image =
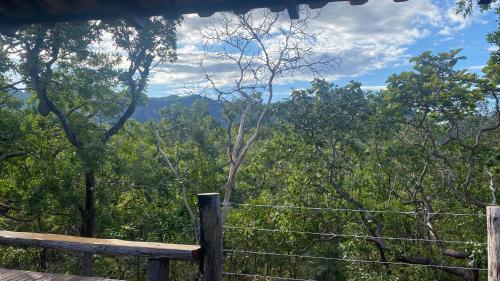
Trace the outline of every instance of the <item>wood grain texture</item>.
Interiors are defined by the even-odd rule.
[[[296,5],[308,4],[311,8],[323,7],[326,3],[342,1],[357,5],[364,4],[368,0],[266,0],[242,1],[220,0],[141,0],[123,0],[117,1],[105,0],[23,0],[24,5],[19,5],[20,0],[0,0],[0,27],[4,25],[20,26],[25,24],[50,23],[69,21],[110,20],[122,17],[126,14],[141,17],[146,17],[163,15],[173,19],[185,14],[196,13],[200,15],[207,16],[216,12],[233,11],[243,14],[252,9],[261,8],[270,8],[275,11],[287,9],[287,5],[293,7],[291,14],[296,15]],[[398,3],[406,0],[393,0]],[[40,3],[44,3],[44,7],[40,7]],[[108,2],[113,4],[106,6]]]
[[[17,270],[4,269],[0,268],[0,281],[119,281],[115,279],[100,278],[92,277],[83,277],[70,275],[54,274],[36,272]]]
[[[487,222],[488,244],[488,281],[500,281],[500,206],[488,206],[487,209]]]
[[[198,195],[198,202],[200,214],[200,235],[201,255],[200,264],[199,281],[222,281],[222,266],[223,246],[222,215],[220,205],[220,197],[218,193],[206,193]]]
[[[4,245],[28,247],[38,247],[74,251],[87,253],[111,255],[119,255],[140,256],[160,258],[166,258],[174,260],[197,261],[199,254],[200,246],[194,245],[172,244],[149,242],[138,242],[113,239],[104,239],[80,237],[63,235],[20,232],[0,231],[0,245]]]
[[[153,259],[155,258],[147,260],[149,264],[148,275],[148,281],[168,281],[169,279],[169,260],[167,259]]]

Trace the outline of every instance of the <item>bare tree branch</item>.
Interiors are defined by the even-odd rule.
[[[196,221],[196,217],[190,205],[187,197],[187,193],[186,186],[188,181],[183,179],[179,174],[177,169],[173,165],[168,156],[163,150],[161,146],[162,141],[158,131],[159,130],[153,129],[156,142],[156,147],[158,152],[165,162],[168,168],[178,181],[181,185],[181,191],[183,200],[186,207],[188,211],[195,233],[196,241],[199,242],[200,237],[198,225]]]
[[[8,159],[20,156],[26,155],[26,152],[19,151],[17,152],[8,152],[1,154],[0,155],[0,162],[1,162]]]
[[[230,165],[225,187],[222,215],[225,221],[228,212],[230,200],[238,170],[261,131],[273,99],[275,80],[303,69],[315,74],[320,73],[320,67],[330,67],[339,59],[319,60],[314,56],[313,51],[317,44],[316,34],[308,29],[308,24],[312,17],[307,9],[300,20],[294,21],[287,19],[280,14],[273,13],[269,11],[250,12],[244,15],[238,15],[226,13],[220,15],[216,24],[210,25],[203,34],[205,54],[200,64],[204,72],[209,87],[218,97],[219,101],[225,100],[242,102],[243,107],[239,115],[239,124],[234,140],[232,138],[232,127],[228,127],[228,152],[230,160]],[[221,84],[213,79],[216,74],[210,74],[205,66],[209,57],[235,65],[235,73],[233,83],[225,83]],[[260,96],[267,95],[265,102]],[[252,125],[253,117],[256,121]]]

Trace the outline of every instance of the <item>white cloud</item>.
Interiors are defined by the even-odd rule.
[[[470,20],[454,13],[454,8],[439,7],[430,0],[421,0],[396,3],[391,0],[373,0],[362,6],[352,6],[343,1],[329,3],[322,11],[320,17],[311,22],[311,28],[322,33],[318,36],[319,43],[316,51],[318,55],[326,55],[343,58],[340,67],[329,72],[325,77],[330,80],[334,80],[344,77],[355,77],[391,66],[405,64],[408,57],[408,47],[421,39],[430,35],[432,31],[438,29],[443,34],[466,28],[470,24]],[[203,56],[201,31],[206,29],[215,18],[200,18],[196,15],[187,15],[177,34],[179,42],[178,61],[174,64],[165,66],[151,78],[153,84],[171,87],[170,92],[185,92],[184,87],[176,88],[172,85],[198,84],[205,78],[199,64]],[[231,84],[234,78],[234,66],[227,61],[221,61],[214,57],[204,58],[208,72],[217,72],[216,82]],[[287,77],[279,81],[281,85],[295,81],[310,81],[313,76],[304,74],[299,77]]]
[[[491,45],[493,46],[489,46],[487,49],[488,52],[494,52],[498,50],[500,48],[497,46]]]
[[[473,16],[465,17],[462,15],[456,13],[456,7],[449,7],[446,11],[444,18],[442,22],[438,24],[442,29],[437,34],[448,36],[452,35],[454,33],[464,29],[471,24],[474,18]]]
[[[466,67],[466,69],[471,70],[479,70],[483,69],[486,65],[472,65],[474,66],[470,66]]]
[[[386,90],[387,88],[387,86],[385,85],[375,85],[371,86],[367,85],[366,86],[362,86],[361,89],[365,90],[374,91]]]

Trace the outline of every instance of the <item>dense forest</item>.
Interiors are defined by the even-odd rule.
[[[159,116],[132,118],[136,108],[145,103],[150,72],[157,63],[176,63],[176,28],[183,20],[148,19],[145,29],[137,29],[126,21],[29,26],[10,36],[1,36],[0,72],[0,229],[134,240],[193,244],[198,240],[196,194],[204,192],[220,192],[224,197],[224,270],[236,275],[225,275],[226,280],[274,280],[269,278],[245,277],[245,274],[311,280],[485,280],[486,252],[485,206],[497,204],[497,188],[500,175],[500,110],[499,101],[500,67],[500,32],[498,27],[485,39],[495,47],[487,64],[479,75],[456,66],[465,59],[458,49],[436,54],[427,51],[411,59],[412,69],[388,77],[386,90],[366,91],[358,81],[339,86],[320,78],[313,80],[309,88],[292,90],[289,98],[278,102],[264,101],[272,92],[273,79],[292,69],[314,68],[296,63],[308,56],[298,46],[286,47],[287,56],[266,60],[253,72],[256,77],[265,65],[269,71],[249,92],[247,77],[237,82],[234,89],[219,89],[210,73],[206,75],[214,94],[186,103],[176,97],[177,102],[163,108]],[[145,280],[146,261],[138,258],[92,256],[49,250],[1,247],[0,266],[64,273],[76,273],[92,269],[95,275],[131,280]],[[173,262],[171,280],[196,280],[196,265]],[[289,27],[290,42],[303,42],[307,35],[301,21]],[[109,54],[97,47],[105,35],[112,38],[117,53]],[[267,36],[254,31],[252,37],[239,36],[236,45]],[[240,15],[236,22],[249,27],[252,20]],[[321,66],[338,62],[333,60],[319,61]],[[258,64],[254,61],[246,61],[248,69]],[[276,23],[269,12],[269,24]]]

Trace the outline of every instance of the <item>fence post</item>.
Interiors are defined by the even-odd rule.
[[[218,193],[204,193],[202,194],[198,194],[198,203],[200,215],[200,243],[201,249],[199,281],[222,281],[222,266],[223,244],[222,223],[220,201],[220,197]]]
[[[500,281],[500,206],[487,206],[487,223],[488,245],[488,281]]]
[[[147,260],[149,264],[148,275],[148,281],[168,281],[169,279],[169,260],[164,258],[151,258]]]

